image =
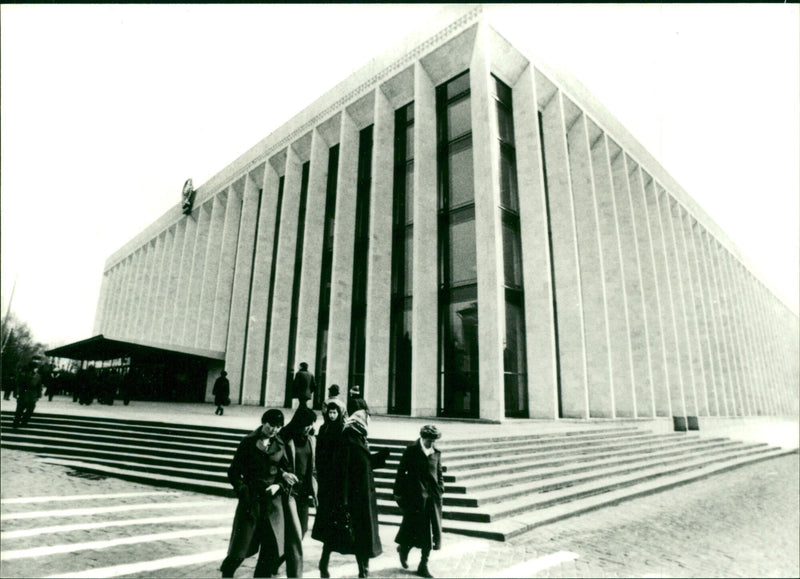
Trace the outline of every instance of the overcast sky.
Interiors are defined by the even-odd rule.
[[[3,5],[0,9],[0,107],[2,134],[2,303],[4,315],[15,279],[12,310],[32,327],[36,338],[53,346],[90,337],[105,259],[179,201],[182,184],[189,177],[199,186],[363,64],[393,46],[443,8],[436,5],[198,5],[149,6],[145,5]],[[491,5],[486,8],[497,27],[516,47],[575,76],[631,131],[736,243],[764,280],[797,310],[800,176],[800,19],[797,5]]]

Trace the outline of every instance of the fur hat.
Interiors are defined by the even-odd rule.
[[[426,425],[421,428],[420,433],[420,437],[426,439],[437,440],[441,438],[441,434],[435,425]]]

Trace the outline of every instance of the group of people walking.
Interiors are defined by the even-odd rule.
[[[286,426],[281,409],[268,409],[262,416],[261,425],[240,442],[228,472],[228,477],[238,498],[228,552],[220,568],[223,577],[231,577],[245,558],[259,553],[253,577],[273,577],[285,561],[287,577],[303,577],[303,538],[308,531],[309,507],[316,508],[311,537],[322,543],[322,553],[318,566],[320,577],[330,577],[328,568],[332,553],[355,556],[359,577],[369,577],[369,560],[382,554],[374,470],[384,466],[389,455],[387,448],[372,453],[368,440],[370,411],[365,399],[352,393],[347,405],[338,398],[338,386],[332,385],[322,407],[323,421],[318,436],[313,433],[317,415],[300,397],[312,388],[295,389],[301,402]],[[416,572],[423,577],[433,577],[427,565],[430,551],[441,546],[441,507],[444,488],[440,453],[433,444],[441,435],[434,425],[425,425],[420,432],[420,438],[406,449],[400,462],[393,493],[404,517],[395,540],[401,566],[407,569],[409,552],[415,546],[423,552]],[[304,376],[301,381],[310,386]]]

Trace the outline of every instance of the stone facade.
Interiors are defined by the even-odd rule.
[[[442,329],[447,313],[440,302],[444,235],[438,198],[442,189],[439,88],[468,70],[476,253],[478,398],[469,402],[474,417],[497,421],[509,414],[505,404],[511,399],[530,418],[648,418],[678,416],[746,416],[798,413],[798,319],[749,268],[732,242],[627,131],[576,82],[521,54],[487,24],[479,8],[468,8],[453,22],[435,22],[404,45],[416,47],[374,59],[200,187],[189,216],[177,205],[106,261],[94,333],[177,349],[224,351],[233,401],[243,404],[284,405],[287,378],[302,360],[319,375],[323,364],[326,384],[350,385],[356,375],[374,412],[393,412],[393,279],[396,111],[407,106],[413,114],[413,236],[407,258],[411,302],[410,415],[446,415]],[[507,285],[509,246],[501,181],[506,177],[497,143],[503,140],[492,90],[498,80],[513,97],[513,161],[521,269],[519,282],[522,361],[519,381],[509,382]],[[335,207],[326,207],[330,154],[337,147]],[[364,271],[356,275],[360,228],[369,223]],[[364,130],[370,128],[370,173],[362,175]],[[327,286],[322,274],[326,243],[332,243],[331,270]],[[365,305],[353,302],[361,274],[366,279]],[[366,333],[362,352],[352,343],[360,330]],[[369,215],[358,222],[359,203],[368,203]],[[328,346],[317,360],[323,326]],[[334,216],[328,240],[323,235],[329,215]]]

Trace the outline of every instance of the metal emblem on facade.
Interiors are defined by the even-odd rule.
[[[192,209],[196,191],[193,188],[192,178],[188,178],[184,184],[182,192],[182,208],[183,214],[191,214]]]

